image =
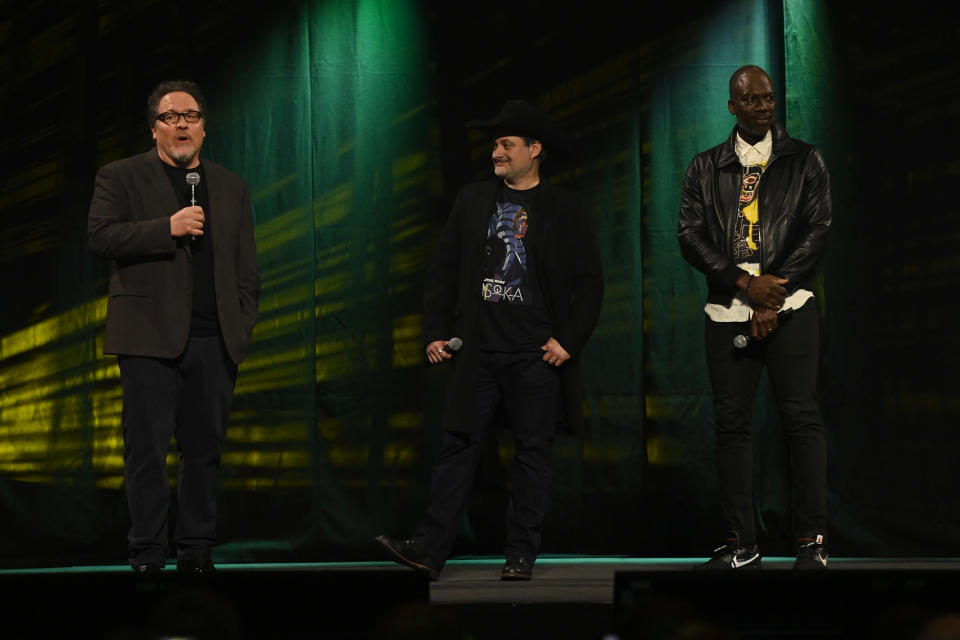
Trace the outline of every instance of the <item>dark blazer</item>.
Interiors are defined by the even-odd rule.
[[[169,217],[181,208],[155,149],[104,166],[98,172],[88,218],[88,237],[90,248],[96,255],[113,261],[109,290],[104,353],[169,358],[180,356],[189,338],[192,303],[192,276],[189,240],[171,237]],[[252,213],[248,186],[239,176],[206,159],[203,163],[212,216],[217,217],[210,234],[218,315],[225,346],[236,365],[244,359],[258,312],[259,283]]]
[[[576,434],[583,433],[582,399],[583,391],[578,357],[598,322],[604,289],[604,282],[599,247],[591,216],[583,200],[577,194],[543,181],[536,205],[539,216],[525,239],[526,248],[531,255],[553,328],[553,336],[572,357],[559,368],[562,382],[563,401],[559,429]],[[463,430],[471,421],[476,375],[476,318],[480,315],[481,295],[480,279],[482,253],[490,217],[494,211],[499,178],[467,185],[461,189],[441,235],[435,258],[425,281],[423,318],[425,343],[457,336],[463,340],[463,347],[454,359],[444,403],[444,429]]]

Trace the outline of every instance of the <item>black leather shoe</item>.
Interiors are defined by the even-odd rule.
[[[154,563],[142,563],[133,567],[133,570],[136,576],[141,577],[154,577],[159,575],[162,571],[161,565]]]
[[[417,571],[428,576],[430,580],[437,580],[439,576],[439,571],[431,565],[430,558],[420,551],[412,539],[404,540],[396,540],[384,535],[380,535],[373,540],[387,552],[391,560],[412,568]]]
[[[179,559],[177,563],[177,569],[180,574],[196,577],[209,577],[216,574],[216,569],[214,564],[210,558],[202,557],[188,557]]]
[[[501,574],[501,580],[506,581],[526,581],[532,579],[532,564],[528,559],[523,556],[508,556]]]

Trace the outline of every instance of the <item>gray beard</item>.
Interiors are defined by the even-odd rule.
[[[188,150],[190,151],[185,150],[179,151],[175,151],[171,152],[171,158],[175,160],[177,163],[186,165],[190,163],[194,160],[197,154],[196,154],[195,150]]]

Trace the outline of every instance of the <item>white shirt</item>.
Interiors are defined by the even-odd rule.
[[[739,290],[728,305],[724,305],[713,303],[707,303],[704,310],[712,320],[718,322],[749,322],[752,318],[753,310],[748,301],[744,291]],[[744,167],[766,164],[772,152],[772,134],[769,130],[763,139],[752,145],[743,140],[737,132],[736,139],[736,150],[740,163]],[[798,289],[787,297],[781,310],[798,309],[814,295],[810,290]],[[760,276],[760,263],[740,263],[738,267],[755,276]]]

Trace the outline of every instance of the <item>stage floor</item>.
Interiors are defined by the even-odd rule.
[[[545,557],[539,559],[530,582],[500,582],[501,557],[461,557],[450,561],[438,581],[431,582],[411,570],[389,562],[256,564],[218,564],[218,574],[210,581],[188,580],[168,569],[156,580],[135,580],[127,565],[0,570],[1,637],[40,638],[64,635],[119,640],[162,637],[287,639],[314,638],[442,638],[478,640],[508,638],[582,638],[590,640],[645,638],[909,638],[920,623],[944,613],[960,613],[960,558],[831,558],[830,570],[813,574],[792,572],[793,557],[766,557],[761,571],[707,573],[690,570],[706,558]],[[217,619],[218,634],[192,632],[182,625],[197,624],[206,616]],[[181,625],[165,635],[146,631],[175,623]],[[691,634],[700,624],[702,635]]]
[[[533,603],[569,603],[614,604],[614,577],[619,572],[687,572],[707,558],[625,558],[621,557],[547,556],[539,559],[534,570],[534,579],[528,582],[503,582],[498,579],[504,562],[502,557],[462,557],[450,559],[438,581],[429,582],[429,602],[434,604]],[[336,574],[342,572],[413,574],[411,570],[389,561],[365,562],[279,563],[217,564],[219,574],[225,578],[236,574],[279,573],[298,573]],[[960,558],[872,558],[830,557],[829,572],[956,572],[960,576]],[[128,565],[92,565],[86,566],[0,570],[0,580],[17,576],[94,575],[130,574]],[[764,557],[761,573],[792,571],[793,557]],[[167,576],[175,576],[175,570],[169,565],[163,573]]]
[[[614,577],[619,572],[687,572],[708,558],[621,558],[547,557],[539,559],[534,570],[534,579],[528,582],[501,582],[498,577],[504,562],[502,558],[461,558],[449,561],[439,581],[430,584],[430,601],[436,604],[514,603],[569,603],[614,604]],[[865,558],[830,558],[829,572],[866,570],[893,571],[960,571],[960,558],[939,559]],[[792,571],[794,557],[764,557],[761,573]]]

